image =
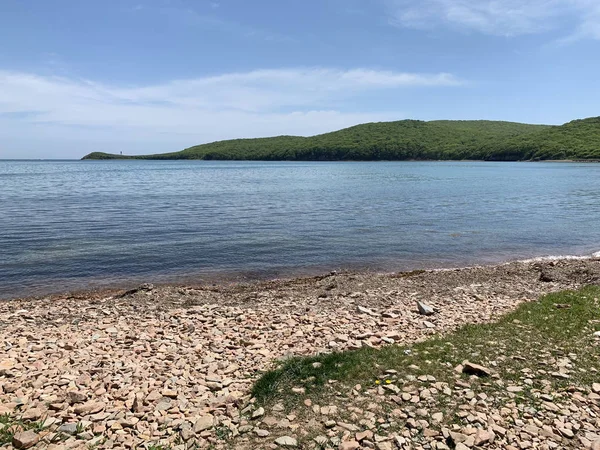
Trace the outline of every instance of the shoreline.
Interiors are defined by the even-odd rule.
[[[139,285],[150,284],[157,287],[174,289],[182,287],[188,287],[199,288],[209,286],[215,287],[252,286],[268,283],[277,282],[281,283],[315,279],[334,274],[353,276],[393,276],[397,274],[416,272],[437,272],[491,268],[520,263],[541,263],[548,262],[600,260],[600,250],[592,253],[565,255],[549,255],[512,259],[501,259],[494,261],[460,265],[449,265],[445,267],[420,266],[414,268],[410,267],[402,269],[384,269],[361,267],[324,268],[300,269],[281,269],[281,275],[273,275],[273,273],[249,273],[248,271],[218,272],[211,274],[160,275],[156,277],[135,277],[128,279],[109,281],[90,281],[86,287],[58,290],[7,297],[0,297],[0,305],[4,302],[36,300],[53,300],[66,298],[105,297],[132,289]]]
[[[241,449],[255,437],[241,433],[245,424],[239,417],[250,401],[250,387],[261,373],[274,367],[275,361],[297,356],[418,342],[439,333],[447,333],[467,323],[489,323],[525,302],[535,301],[540,295],[600,282],[600,258],[579,259],[506,263],[494,266],[405,272],[388,274],[332,273],[314,277],[223,285],[187,286],[161,286],[143,285],[128,291],[119,290],[81,293],[68,296],[20,299],[0,303],[0,336],[6,351],[0,358],[0,414],[11,413],[18,407],[21,415],[36,420],[43,418],[51,426],[69,430],[77,425],[90,432],[71,436],[61,445],[94,445],[102,440],[104,448],[136,447],[142,443],[174,444],[177,440],[193,440],[201,447],[227,448],[216,432],[227,426]],[[422,317],[415,306],[419,299],[437,310],[433,316]]]
[[[316,163],[366,163],[413,162],[472,162],[495,163],[600,163],[600,159],[596,158],[584,159],[515,159],[511,160],[491,159],[388,159],[320,159],[234,159],[213,159],[191,158],[148,158],[143,155],[131,155],[124,158],[85,158],[63,161],[166,161],[170,162],[177,161],[228,162],[270,162],[305,163],[309,162]],[[36,160],[14,160],[17,161],[38,161]],[[62,161],[60,160],[42,160],[45,161]]]

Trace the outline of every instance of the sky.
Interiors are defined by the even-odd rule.
[[[600,115],[600,0],[52,0],[0,0],[0,158],[79,158],[92,151],[131,154],[170,152],[214,140],[281,135],[314,135],[366,122],[411,119],[481,119],[553,124]]]

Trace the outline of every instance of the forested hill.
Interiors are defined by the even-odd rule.
[[[534,125],[495,121],[432,121],[428,122],[412,120],[363,124],[333,132],[310,137],[282,136],[267,138],[226,140],[195,146],[173,153],[137,156],[125,156],[96,152],[88,154],[82,159],[178,159],[231,160],[311,160],[321,161],[342,160],[521,160],[568,159],[600,159],[600,117],[573,121],[561,126]]]

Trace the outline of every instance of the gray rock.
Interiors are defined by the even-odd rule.
[[[87,394],[83,392],[77,391],[71,391],[67,393],[67,399],[70,404],[82,403],[86,401],[87,401]]]
[[[77,434],[78,431],[78,427],[76,423],[67,423],[62,425],[58,428],[58,432],[61,432],[66,434],[73,435]]]
[[[419,313],[419,314],[428,316],[432,315],[436,312],[435,311],[432,307],[420,301],[417,301],[417,305]]]
[[[360,306],[357,306],[357,312],[364,314],[366,314],[372,316],[378,316],[378,314],[371,310],[371,309]]]
[[[297,440],[289,436],[284,436],[277,438],[275,441],[276,444],[282,447],[297,447],[298,445]]]
[[[316,442],[319,446],[324,447],[328,442],[328,438],[325,436],[320,435],[315,438],[314,437],[315,444]]]

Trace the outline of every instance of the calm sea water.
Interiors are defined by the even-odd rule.
[[[487,263],[547,255],[589,254],[600,250],[600,165],[567,163],[397,162],[355,163],[151,161],[0,161],[0,298],[136,283],[178,281],[188,278],[198,281],[220,278],[256,278],[297,275],[337,269],[403,270],[426,267],[443,267]]]

